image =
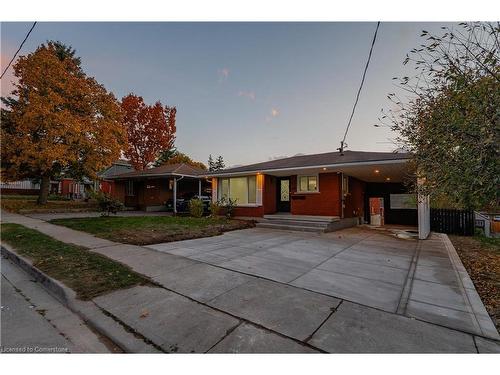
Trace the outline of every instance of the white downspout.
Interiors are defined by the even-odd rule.
[[[343,220],[344,216],[344,205],[345,201],[344,192],[344,175],[345,174],[341,173],[341,195],[341,217]]]
[[[183,179],[184,177],[185,176],[181,176],[181,177],[177,179],[178,178],[174,177],[173,196],[173,209],[174,215],[177,214],[177,209],[176,205],[177,197],[177,182]]]

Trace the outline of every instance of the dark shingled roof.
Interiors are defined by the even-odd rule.
[[[123,179],[130,178],[149,177],[166,176],[173,175],[194,176],[198,176],[206,173],[206,171],[202,169],[194,167],[184,163],[180,163],[178,164],[164,165],[157,167],[144,170],[140,171],[134,171],[117,175],[110,177],[113,179]]]
[[[228,173],[251,172],[260,172],[268,170],[292,168],[323,166],[348,163],[359,163],[394,160],[402,160],[409,159],[410,155],[406,153],[380,152],[346,151],[342,155],[338,152],[334,152],[306,155],[301,155],[259,163],[222,170],[212,175],[219,175]]]

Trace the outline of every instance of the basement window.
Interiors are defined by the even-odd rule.
[[[318,192],[318,175],[312,175],[308,176],[304,175],[302,176],[298,176],[298,192]]]

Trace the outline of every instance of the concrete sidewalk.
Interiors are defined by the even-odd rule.
[[[146,337],[164,352],[298,352],[418,352],[465,352],[500,351],[498,342],[455,329],[451,329],[417,319],[391,313],[313,291],[191,259],[138,246],[118,244],[76,231],[19,215],[7,214],[1,216],[4,222],[15,222],[40,231],[62,241],[83,246],[121,262],[152,279],[159,287],[137,287],[98,297],[94,301],[99,307],[131,329]],[[210,239],[216,244],[225,235]]]

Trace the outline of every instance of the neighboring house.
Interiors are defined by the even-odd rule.
[[[115,188],[114,181],[111,177],[129,172],[134,171],[134,169],[129,161],[121,159],[112,164],[112,165],[99,173],[98,174],[98,179],[96,183],[95,189],[103,192],[107,194],[114,195]]]
[[[92,182],[86,179],[82,181],[77,181],[71,178],[62,178],[50,181],[49,193],[62,196],[73,199],[83,199],[88,196],[88,192],[92,186]],[[40,184],[32,182],[31,180],[23,180],[19,181],[8,182],[0,184],[1,194],[6,195],[38,195],[40,191]]]
[[[358,221],[369,223],[374,211],[384,216],[378,218],[378,223],[393,224],[417,225],[417,203],[415,197],[409,194],[403,182],[409,177],[415,178],[408,165],[409,154],[397,153],[346,151],[342,154],[335,152],[297,156],[227,169],[209,174],[206,177],[212,177],[212,200],[217,201],[224,197],[236,200],[235,216],[261,217],[268,214],[287,213],[294,215],[305,215],[328,216],[342,218],[358,218]],[[377,207],[370,208],[370,201],[377,203]]]
[[[182,163],[178,164],[166,165],[141,171],[132,171],[111,176],[106,178],[113,181],[113,188],[111,194],[124,203],[126,207],[149,211],[160,211],[177,208],[177,199],[191,198],[195,195],[201,195],[210,194],[210,188],[211,184],[204,176],[207,172],[201,169],[193,167],[187,164]]]
[[[92,189],[93,182],[85,178],[79,181],[72,178],[67,178],[63,177],[56,181],[51,181],[50,189],[50,193],[60,195],[72,199],[84,199],[89,197],[89,193]]]

